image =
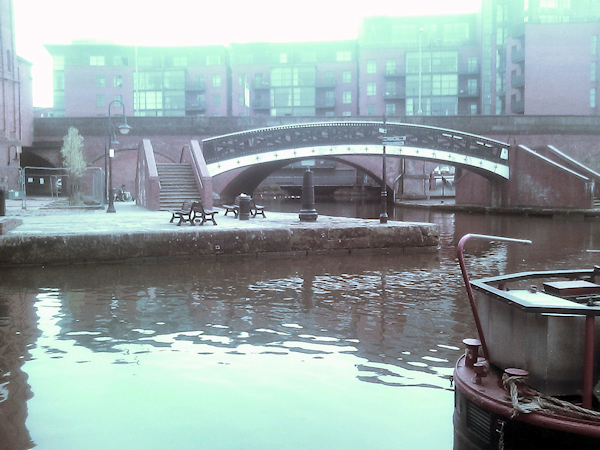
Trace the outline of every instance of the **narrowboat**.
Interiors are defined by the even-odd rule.
[[[474,281],[469,280],[463,254],[465,244],[470,238],[526,244],[532,241],[467,233],[458,243],[457,254],[478,335],[464,339],[465,352],[456,363],[453,376],[455,387],[454,424],[454,450],[473,449],[600,449],[600,358],[596,349],[600,349],[600,330],[595,329],[595,318],[600,312],[600,267],[578,270],[534,271],[485,278]]]

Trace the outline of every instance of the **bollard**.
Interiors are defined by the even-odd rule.
[[[240,194],[239,199],[239,220],[249,220],[250,218],[250,198],[251,197],[246,194]]]
[[[304,173],[303,181],[302,194],[302,208],[299,214],[300,221],[317,221],[318,214],[314,206],[315,205],[314,198],[313,171],[312,173],[309,166]]]
[[[6,192],[4,189],[0,189],[0,216],[5,216],[6,214],[6,199],[5,194],[6,196]]]
[[[464,339],[463,342],[467,347],[465,355],[465,367],[473,367],[476,362],[477,364],[478,358],[478,354],[481,343],[478,339]]]

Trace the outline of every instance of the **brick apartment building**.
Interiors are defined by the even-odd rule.
[[[600,0],[483,0],[480,13],[461,15],[404,17],[374,17],[365,19],[356,40],[312,43],[256,43],[203,47],[138,47],[79,42],[71,45],[47,45],[54,61],[54,117],[92,117],[107,115],[107,105],[114,100],[122,100],[129,115],[140,116],[364,116],[455,115],[556,114],[597,115],[597,42],[600,31]]]

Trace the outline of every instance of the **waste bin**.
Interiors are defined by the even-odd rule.
[[[246,194],[241,194],[239,197],[239,220],[249,220],[250,218],[250,199],[251,197]]]

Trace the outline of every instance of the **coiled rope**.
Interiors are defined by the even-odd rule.
[[[533,395],[522,395],[520,387],[524,385],[524,377],[516,376],[511,376],[505,373],[502,378],[504,386],[509,389],[512,407],[511,419],[521,414],[528,414],[532,412],[540,412],[558,414],[576,418],[600,421],[600,412],[587,409],[557,398],[545,395],[528,387],[526,388]]]

